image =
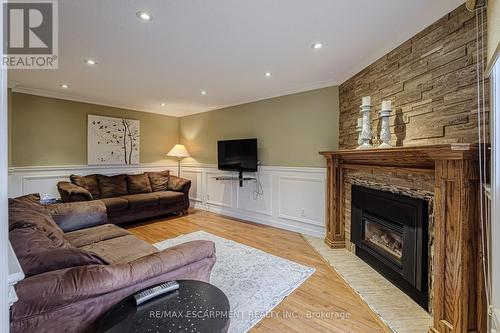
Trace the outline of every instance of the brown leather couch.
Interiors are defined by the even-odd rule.
[[[14,286],[19,300],[10,308],[10,332],[93,332],[99,318],[115,304],[127,296],[140,290],[166,281],[178,279],[190,279],[208,281],[215,261],[215,248],[213,242],[203,241],[189,242],[161,251],[134,236],[127,231],[114,225],[107,223],[106,208],[101,200],[44,206],[38,204],[39,197],[33,195],[9,200],[9,239],[24,271],[26,278]]]
[[[161,172],[151,172],[135,175],[124,175],[108,176],[96,174],[86,176],[70,175],[71,182],[59,182],[57,187],[63,202],[71,202],[101,200],[107,208],[108,219],[110,223],[117,224],[158,216],[170,213],[187,213],[189,206],[189,191],[192,181],[171,175],[168,170]]]

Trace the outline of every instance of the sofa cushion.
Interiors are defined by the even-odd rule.
[[[70,247],[69,241],[67,244],[59,244],[50,239],[43,230],[36,226],[32,225],[23,228],[19,228],[9,231],[9,240],[15,253],[18,258],[30,255],[37,252],[50,250],[58,248]]]
[[[97,175],[97,177],[101,194],[101,198],[108,198],[121,196],[129,194],[128,193],[126,178],[126,175],[107,176],[101,175]]]
[[[170,172],[167,169],[166,171],[158,172],[148,172],[148,174],[153,192],[164,191],[168,190],[168,184]]]
[[[94,227],[75,231],[64,234],[73,247],[81,247],[118,237],[125,236],[131,234],[126,230],[116,226],[112,224],[106,224]]]
[[[144,174],[132,175],[127,175],[126,178],[128,189],[128,194],[150,193],[153,191],[152,190],[149,178],[147,174],[143,173]]]
[[[147,207],[153,207],[159,205],[159,197],[155,194],[157,193],[144,193],[142,194],[127,195],[122,197],[122,198],[128,200],[130,209],[137,209]]]
[[[70,178],[71,182],[75,185],[82,187],[88,190],[91,194],[94,200],[95,199],[99,199],[101,196],[97,175],[95,174],[84,176],[74,175],[74,174],[70,176]]]
[[[82,249],[96,253],[100,257],[112,264],[127,263],[150,254],[158,252],[156,248],[148,243],[139,239],[132,235],[125,235],[127,236],[118,237],[81,247]]]
[[[76,248],[55,248],[44,251],[37,251],[24,256],[18,256],[18,259],[21,266],[26,277],[56,270],[72,267],[90,265],[107,265],[108,262],[99,257],[97,254],[84,250]]]
[[[184,194],[181,192],[168,191],[164,191],[162,192],[156,192],[155,194],[159,197],[159,201],[160,205],[168,205],[181,202],[181,204],[184,200]]]
[[[117,197],[113,198],[109,198],[101,199],[101,200],[105,205],[108,212],[115,212],[119,211],[128,210],[129,206],[129,202],[121,197]]]

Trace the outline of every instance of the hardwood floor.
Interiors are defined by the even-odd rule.
[[[391,332],[343,280],[315,251],[299,234],[265,226],[242,221],[203,211],[195,210],[186,216],[169,218],[145,223],[127,226],[128,230],[142,239],[152,243],[196,231],[201,230],[257,248],[269,253],[315,268],[316,272],[273,310],[273,315],[265,318],[258,323],[250,332],[301,332],[361,332],[365,333],[386,332]]]

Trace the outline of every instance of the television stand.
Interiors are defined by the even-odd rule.
[[[253,177],[243,177],[243,173],[241,170],[238,177],[226,177],[228,176],[213,177],[217,180],[228,181],[235,181],[235,180],[239,181],[239,187],[243,187],[243,182],[246,181],[257,180],[257,178]]]

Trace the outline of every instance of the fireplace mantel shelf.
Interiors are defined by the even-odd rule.
[[[339,161],[339,163],[356,165],[377,166],[403,167],[429,169],[435,169],[435,161],[440,160],[477,160],[479,145],[475,144],[461,143],[448,144],[424,146],[406,147],[398,147],[383,149],[340,150],[320,152],[320,154],[328,158],[336,157]]]
[[[476,144],[444,144],[439,145],[359,150],[342,150],[319,153],[327,159],[327,193],[326,234],[325,241],[331,248],[345,248],[344,193],[345,180],[344,176],[346,169],[375,173],[423,173],[433,175],[435,180],[434,195],[434,209],[435,213],[434,224],[434,275],[433,310],[434,321],[429,333],[459,333],[472,331],[485,332],[486,322],[486,312],[484,288],[482,282],[480,242],[480,228],[478,215],[479,207],[479,172],[478,159],[480,146]]]

